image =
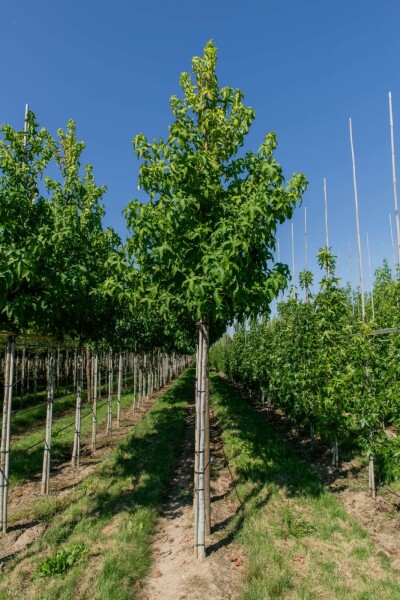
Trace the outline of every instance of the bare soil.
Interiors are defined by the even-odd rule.
[[[133,428],[150,408],[160,394],[165,392],[166,388],[162,390],[133,410],[132,404],[121,411],[120,428],[114,420],[111,435],[105,433],[106,423],[101,423],[98,427],[96,442],[97,449],[93,452],[91,448],[91,438],[82,439],[80,465],[78,469],[72,467],[69,460],[53,464],[51,469],[49,498],[60,498],[74,491],[77,485],[93,472],[96,468],[112,451]],[[20,551],[33,543],[46,529],[46,524],[38,522],[30,513],[30,509],[34,515],[35,505],[46,497],[40,494],[41,476],[37,476],[30,481],[14,485],[9,492],[8,512],[10,525],[6,534],[0,541],[0,572],[3,564],[13,557]]]
[[[153,544],[153,567],[140,595],[140,600],[203,600],[207,598],[214,600],[234,600],[238,598],[240,588],[242,565],[246,562],[243,548],[232,543],[226,528],[232,518],[240,508],[239,500],[231,493],[234,484],[232,475],[223,455],[220,433],[211,415],[210,429],[212,465],[211,472],[211,516],[212,532],[207,542],[207,555],[206,562],[194,559],[193,538],[193,499],[194,407],[190,406],[187,419],[185,439],[180,462],[175,474],[165,502]]]

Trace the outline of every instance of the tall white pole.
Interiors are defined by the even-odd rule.
[[[278,262],[280,262],[280,242],[278,237],[277,239],[277,254]],[[282,289],[280,292],[280,300],[283,301],[283,299],[284,293]]]
[[[24,126],[24,134],[23,143],[25,149],[27,142],[27,121],[29,109],[29,105],[27,103],[25,106]]]
[[[292,241],[292,268],[293,288],[293,293],[294,297],[296,293],[296,289],[295,270],[295,263],[294,244],[294,226],[293,221],[291,225]]]
[[[360,281],[361,302],[362,316],[362,321],[365,322],[365,305],[364,292],[363,271],[362,254],[361,241],[359,220],[358,197],[357,190],[356,173],[354,151],[353,139],[352,130],[352,122],[350,117],[349,121],[350,141],[352,158],[353,172],[354,195],[355,199],[356,219],[357,234],[358,248],[359,259]]]
[[[354,294],[353,289],[352,270],[352,265],[351,248],[350,241],[348,244],[349,269],[350,284],[351,294],[352,307],[353,313],[353,317],[354,315]]]
[[[328,207],[327,192],[326,179],[324,176],[323,182],[324,196],[325,216],[325,223],[326,243],[326,247],[328,251],[329,249],[329,242],[328,221]]]
[[[392,218],[390,212],[389,215],[389,221],[390,227],[391,241],[392,257],[394,269],[396,268],[396,264],[394,246],[394,240],[392,222]]]
[[[304,226],[305,246],[305,269],[308,270],[308,242],[307,223],[307,209],[305,206],[304,211]]]
[[[394,196],[395,219],[396,223],[397,243],[397,261],[400,262],[400,229],[398,207],[397,189],[396,172],[395,158],[394,137],[393,115],[392,108],[392,96],[390,91],[389,93],[389,112],[390,120],[391,142],[392,169],[393,186]]]
[[[375,319],[374,303],[373,286],[372,273],[371,266],[370,249],[368,232],[366,233],[367,249],[368,258],[369,272],[370,285],[371,293],[371,299],[372,317],[373,322]]]

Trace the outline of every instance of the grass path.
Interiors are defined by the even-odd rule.
[[[0,579],[0,600],[23,598],[46,600],[75,600],[79,599],[126,600],[135,597],[140,590],[141,582],[150,565],[150,539],[153,533],[159,508],[176,465],[181,446],[187,402],[194,394],[194,367],[187,370],[157,401],[136,427],[101,466],[81,484],[70,498],[68,506],[51,520],[43,536],[9,563]]]
[[[211,400],[214,417],[222,434],[223,452],[235,477],[235,487],[221,494],[223,501],[235,507],[228,518],[218,515],[208,547],[209,557],[219,548],[243,547],[243,581],[236,581],[241,600],[266,600],[270,599],[301,600],[400,600],[400,574],[392,568],[386,555],[377,549],[366,530],[350,517],[307,465],[295,457],[280,435],[261,419],[257,412],[227,381],[211,373]],[[188,401],[194,397],[194,367],[190,367],[157,401],[132,432],[104,463],[78,487],[64,508],[50,522],[43,536],[6,566],[0,580],[0,600],[27,598],[35,600],[125,600],[144,598],[143,581],[151,567],[151,544],[163,503],[182,450]],[[209,568],[209,559],[201,565],[203,569]]]
[[[320,481],[307,465],[296,458],[282,439],[260,417],[256,411],[227,381],[211,373],[211,398],[214,411],[223,432],[222,437],[226,454],[237,479],[237,490],[242,502],[242,508],[227,525],[222,541],[235,540],[247,549],[243,600],[262,600],[279,598],[308,600],[315,599],[348,599],[361,600],[400,599],[400,574],[392,569],[388,557],[375,546],[366,530],[348,515],[331,493],[325,489]]]
[[[35,412],[20,415],[31,419],[30,430],[15,438],[11,438],[10,481],[11,486],[30,479],[41,472],[43,460],[45,429],[45,415],[46,407],[42,405],[37,407]],[[61,399],[54,406],[54,413],[52,447],[52,464],[72,454],[72,449],[74,433],[76,393]],[[84,394],[82,408],[81,435],[82,443],[91,436],[92,426],[92,406],[86,404]],[[107,419],[107,402],[104,397],[98,400],[97,421],[99,432]],[[121,411],[132,403],[132,392],[127,388],[122,390],[121,400]],[[116,427],[117,395],[115,391],[112,402],[113,427]],[[29,425],[25,424],[25,428]]]

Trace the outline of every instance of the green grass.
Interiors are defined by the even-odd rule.
[[[157,401],[135,428],[101,466],[79,486],[65,507],[60,509],[43,536],[8,565],[0,580],[0,599],[30,598],[39,600],[126,600],[135,598],[139,588],[135,584],[146,575],[150,564],[150,541],[157,519],[159,508],[176,465],[182,443],[187,402],[194,394],[194,367],[185,372]],[[85,548],[84,556],[64,570],[66,558],[77,548],[83,548],[83,543]],[[64,569],[63,575],[49,573],[46,577],[39,577],[37,572],[41,570]]]
[[[33,430],[11,441],[10,464],[10,486],[30,479],[41,472],[43,459],[45,428],[44,420],[39,428],[37,422],[32,421],[31,425]],[[64,413],[53,420],[52,454],[52,462],[70,457],[72,450],[74,430],[76,394],[69,397],[62,398],[62,405],[54,404],[54,414]],[[82,407],[81,436],[82,441],[91,435],[92,427],[92,407],[84,402],[84,395]],[[98,400],[97,425],[99,431],[106,421],[107,413],[107,402],[103,398]],[[130,405],[133,398],[132,394],[125,390],[121,396],[121,409]],[[117,409],[116,393],[112,400],[113,427],[117,427],[115,421]],[[53,435],[59,430],[67,426],[69,423],[71,426],[58,434]],[[38,418],[38,414],[27,413],[27,416]],[[47,407],[36,407],[42,409]],[[69,404],[70,409],[66,410]]]
[[[305,463],[296,458],[280,436],[273,431],[251,405],[225,380],[211,373],[211,401],[221,429],[225,452],[237,478],[237,491],[244,504],[220,534],[222,544],[234,540],[245,547],[247,556],[242,600],[293,599],[309,600],[322,598],[363,600],[400,599],[400,575],[392,569],[386,556],[375,547],[367,531],[348,515],[337,501]]]

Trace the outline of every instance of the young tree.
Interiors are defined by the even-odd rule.
[[[257,153],[240,151],[255,115],[253,109],[244,106],[242,92],[231,87],[219,87],[216,72],[217,50],[211,40],[206,46],[203,57],[195,57],[192,63],[194,79],[187,73],[181,74],[182,100],[174,96],[169,100],[174,116],[167,140],[159,139],[149,142],[142,133],[134,138],[134,150],[142,161],[139,177],[140,186],[150,196],[147,205],[136,200],[129,203],[126,213],[128,224],[132,231],[128,246],[140,268],[141,278],[137,289],[141,302],[159,302],[164,312],[170,309],[189,316],[199,324],[197,380],[195,495],[195,553],[200,559],[205,556],[207,488],[208,357],[209,331],[221,330],[235,319],[241,321],[252,315],[268,312],[270,302],[286,284],[288,269],[286,265],[273,263],[276,226],[291,216],[306,187],[304,175],[295,174],[285,187],[281,166],[275,161],[276,136],[273,132],[266,136]]]

